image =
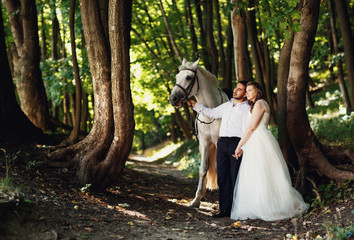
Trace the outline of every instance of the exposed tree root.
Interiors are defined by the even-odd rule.
[[[318,143],[320,148],[320,149],[327,158],[336,164],[353,164],[354,160],[354,154],[350,151],[352,150],[348,149],[343,152],[333,149],[328,146]]]

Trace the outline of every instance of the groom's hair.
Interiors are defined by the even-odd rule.
[[[240,83],[246,87],[246,86],[248,82],[249,81],[239,81],[236,83]]]

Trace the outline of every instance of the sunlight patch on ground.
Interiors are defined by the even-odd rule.
[[[97,204],[104,208],[119,212],[130,217],[135,217],[144,220],[150,221],[151,219],[146,215],[140,212],[133,210],[129,210],[130,205],[126,203],[118,204],[114,206],[110,204],[103,198],[96,197],[86,192],[82,192],[81,194],[83,198],[84,199],[88,202],[92,203]],[[77,205],[75,205],[75,209],[79,210],[81,208]],[[114,190],[110,192],[114,193]]]
[[[147,157],[149,156],[142,155],[130,154],[129,158],[133,160],[139,161],[152,162],[166,157],[180,147],[183,143],[181,141],[180,143],[172,144],[168,145],[165,147],[156,152],[154,155]]]

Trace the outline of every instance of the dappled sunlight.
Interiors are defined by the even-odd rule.
[[[183,143],[181,142],[177,143],[174,143],[170,144],[155,152],[153,152],[153,155],[149,156],[144,155],[130,154],[129,158],[133,160],[151,162],[156,161],[160,159],[162,159],[166,157],[180,147]]]
[[[103,197],[101,198],[91,195],[87,192],[81,192],[81,195],[84,200],[88,203],[96,204],[103,208],[104,208],[117,212],[119,212],[127,216],[131,217],[135,217],[141,219],[150,221],[150,218],[146,215],[138,211],[127,209],[131,206],[127,203],[125,203],[113,205],[107,202],[105,198]],[[81,208],[77,205],[75,205],[78,210]]]

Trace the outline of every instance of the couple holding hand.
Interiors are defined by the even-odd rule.
[[[267,127],[270,116],[270,107],[264,99],[264,94],[259,83],[255,82],[238,81],[233,93],[233,99],[215,108],[208,108],[192,100],[187,101],[188,105],[192,106],[195,111],[211,118],[222,118],[219,134],[219,139],[217,145],[217,168],[219,192],[219,213],[212,217],[230,217],[235,220],[256,219],[271,221],[289,218],[305,212],[309,206],[304,201],[300,193],[292,187],[289,171],[277,141]]]

